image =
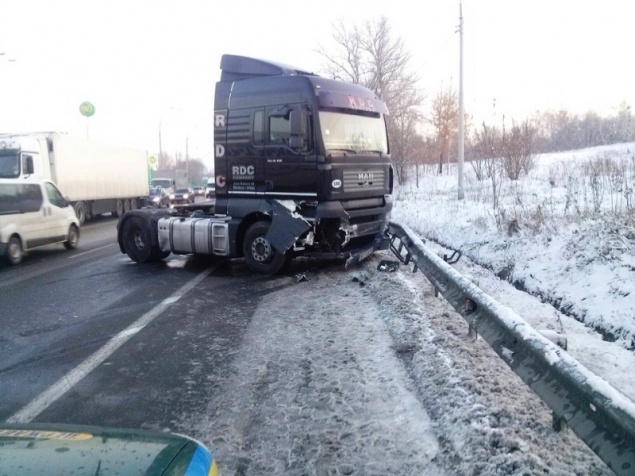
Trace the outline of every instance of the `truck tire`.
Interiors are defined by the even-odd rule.
[[[131,210],[135,210],[139,208],[138,207],[136,199],[131,199],[130,202],[130,208]]]
[[[126,199],[127,200],[123,200],[123,204],[124,212],[128,212],[132,209],[131,208],[130,200]]]
[[[126,220],[123,226],[123,243],[126,254],[134,261],[138,263],[143,263],[152,260],[152,249],[150,235],[150,229],[146,222],[141,217],[131,217]]]
[[[5,256],[7,261],[10,265],[15,265],[19,264],[22,260],[23,255],[23,251],[21,241],[18,236],[12,236],[9,240]]]
[[[68,232],[67,236],[67,240],[63,244],[65,248],[69,250],[76,249],[78,245],[79,241],[79,230],[77,226],[71,225]]]
[[[289,261],[290,252],[282,254],[275,250],[266,238],[265,238],[270,226],[269,221],[258,221],[248,228],[243,241],[243,251],[248,267],[254,271],[262,274],[273,275],[279,272]]]
[[[80,201],[74,204],[76,205],[74,206],[75,212],[80,224],[80,226],[85,223],[86,219],[86,207],[84,203],[85,202]]]
[[[116,217],[120,217],[123,215],[124,211],[124,205],[122,200],[118,199],[116,202],[116,208],[114,213]]]
[[[151,255],[149,261],[156,262],[162,261],[164,259],[168,257],[171,253],[170,251],[164,251],[162,250],[158,247],[153,247],[151,253]]]

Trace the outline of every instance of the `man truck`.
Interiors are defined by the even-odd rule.
[[[392,206],[393,173],[385,117],[388,112],[385,104],[370,90],[361,86],[322,77],[288,65],[233,55],[224,55],[221,59],[221,79],[216,83],[214,111],[214,141],[215,199],[176,208],[172,211],[140,210],[125,213],[118,222],[118,240],[121,251],[137,262],[160,260],[171,254],[201,254],[225,257],[244,257],[249,268],[264,274],[275,274],[296,255],[356,261],[387,245],[385,234]]]
[[[74,209],[81,224],[92,217],[107,213],[112,213],[120,217],[124,212],[144,205],[149,192],[147,155],[145,151],[95,140],[76,137],[56,132],[39,132],[18,134],[0,134],[0,179],[37,178],[54,182],[63,190]]]

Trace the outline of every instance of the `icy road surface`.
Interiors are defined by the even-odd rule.
[[[375,270],[380,259],[393,259],[384,251],[351,272],[338,265],[306,274],[309,279],[265,296],[256,310],[231,371],[218,385],[219,392],[211,396],[206,415],[185,418],[183,431],[201,439],[213,450],[222,474],[471,475],[531,475],[535,474],[586,475],[614,474],[571,432],[554,433],[550,411],[481,339],[475,341],[467,336],[467,324],[443,299],[434,297],[433,289],[420,273],[414,275],[404,266],[392,274]],[[292,276],[277,279],[296,281]]]

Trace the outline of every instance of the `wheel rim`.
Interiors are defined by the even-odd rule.
[[[78,241],[78,233],[75,227],[71,227],[69,231],[69,235],[68,240],[70,245],[74,247],[77,245]]]
[[[140,230],[138,230],[134,233],[133,237],[134,243],[137,248],[137,249],[142,250],[145,248],[145,242],[144,242],[142,234]]]
[[[268,240],[263,237],[257,237],[252,243],[251,248],[253,259],[261,263],[265,262],[271,259],[273,255],[273,249],[270,244]]]
[[[8,255],[9,259],[12,263],[18,262],[20,260],[21,256],[21,247],[20,245],[17,241],[13,240],[9,243],[8,251]]]

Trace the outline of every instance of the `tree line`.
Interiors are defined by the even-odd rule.
[[[207,174],[207,169],[202,160],[197,158],[186,157],[177,151],[174,156],[163,151],[159,155],[158,159],[159,167],[163,170],[187,170],[187,176],[191,185],[195,184],[202,185],[203,183],[203,179]]]
[[[399,183],[405,183],[413,171],[418,175],[420,164],[437,164],[440,174],[449,163],[456,161],[457,156],[459,104],[457,92],[451,87],[434,94],[426,111],[423,106],[427,98],[419,87],[420,79],[411,69],[411,57],[402,40],[393,34],[387,17],[381,17],[362,25],[347,26],[343,21],[333,25],[334,48],[321,46],[318,50],[325,59],[325,71],[334,78],[363,85],[376,93],[387,105],[390,112],[386,119],[390,139],[393,164]],[[519,121],[503,117],[499,124],[473,124],[467,114],[464,119],[465,147],[465,160],[470,161],[478,178],[491,177],[493,163],[500,164],[508,178],[514,180],[532,168],[534,154],[563,151],[616,143],[635,141],[635,125],[629,104],[623,103],[612,117],[601,117],[593,111],[578,116],[565,110],[537,112],[530,118]]]

